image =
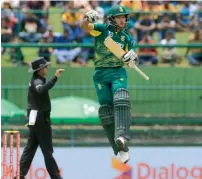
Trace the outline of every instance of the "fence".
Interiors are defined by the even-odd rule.
[[[16,48],[17,58],[21,59],[21,53],[23,53],[19,50],[22,48],[26,49],[29,48],[33,49],[42,48],[51,48],[49,47],[58,48],[65,48],[63,47],[72,48],[76,47],[87,48],[94,48],[94,44],[88,43],[2,43],[1,46],[5,48]],[[171,45],[153,44],[135,44],[135,47],[136,49],[141,48],[161,48],[159,49],[166,48],[175,48],[181,49],[185,48],[190,49],[202,48],[202,44],[201,43],[197,44],[197,43],[195,44],[179,44]],[[170,61],[170,65],[174,66],[176,64],[175,59],[171,60]],[[180,50],[180,54],[182,57],[185,52],[184,52]],[[30,53],[29,55],[31,55]]]

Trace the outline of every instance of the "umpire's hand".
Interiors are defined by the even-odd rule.
[[[65,71],[64,69],[58,69],[57,71],[56,69],[55,75],[58,79],[59,78],[61,74],[61,73]]]

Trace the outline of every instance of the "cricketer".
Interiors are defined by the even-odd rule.
[[[99,20],[99,15],[96,11],[92,10],[86,13],[84,18],[81,24],[81,28],[85,31],[89,31],[91,35],[95,37],[95,59],[94,63],[95,69],[93,79],[99,103],[100,103],[99,114],[100,120],[110,144],[112,147],[115,155],[120,155],[120,159],[123,163],[127,163],[130,158],[129,149],[127,145],[130,140],[129,130],[131,123],[131,104],[128,89],[127,74],[123,64],[129,65],[138,63],[138,56],[134,50],[134,46],[133,41],[131,37],[126,31],[127,26],[129,22],[129,14],[124,6],[116,5],[109,9],[107,16],[107,23],[105,24],[95,23]],[[104,44],[104,41],[107,36],[109,36],[125,50],[126,54],[120,59],[110,52]]]

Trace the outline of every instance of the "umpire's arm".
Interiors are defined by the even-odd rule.
[[[40,79],[35,79],[33,83],[34,87],[35,90],[40,94],[41,94],[48,91],[49,90],[54,86],[57,80],[57,78],[58,77],[54,76],[46,83],[45,83]]]

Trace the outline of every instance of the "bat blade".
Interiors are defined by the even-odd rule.
[[[104,44],[108,49],[111,52],[118,58],[121,60],[124,54],[126,54],[126,52],[122,49],[120,45],[119,45],[109,36],[105,39]],[[131,68],[135,69],[145,80],[149,80],[149,77],[143,72],[134,64]]]
[[[126,52],[122,49],[120,45],[119,45],[109,36],[105,39],[104,43],[105,45],[109,50],[111,52],[118,58],[121,59]]]

